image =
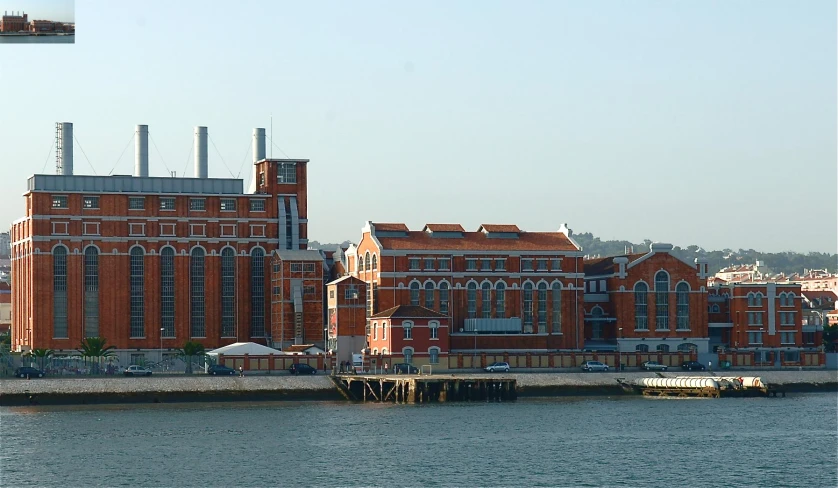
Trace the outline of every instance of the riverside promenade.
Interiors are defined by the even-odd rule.
[[[0,405],[104,404],[109,403],[157,403],[210,401],[344,400],[340,392],[328,375],[296,376],[281,373],[272,375],[232,376],[207,376],[202,374],[142,377],[58,377],[26,380],[14,378],[0,379]],[[709,376],[713,373],[676,371],[659,373],[643,372],[582,373],[578,372],[496,373],[492,377],[513,378],[517,381],[518,396],[565,396],[620,395],[625,394],[616,380],[620,378],[628,380],[652,377]],[[770,385],[779,387],[788,392],[838,392],[838,371],[830,370],[776,371],[750,371],[723,371],[724,376],[742,375],[759,377]],[[461,372],[457,374],[442,373],[434,376],[474,376],[475,373]]]

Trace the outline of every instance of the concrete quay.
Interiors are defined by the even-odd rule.
[[[0,379],[0,405],[98,404],[111,403],[158,403],[204,401],[328,400],[344,400],[340,391],[328,376],[255,375],[242,378],[235,376],[218,377],[197,375],[158,376],[135,378],[118,377],[17,379]],[[492,377],[516,379],[519,396],[563,396],[624,395],[616,379],[630,380],[657,376],[657,372],[645,372],[571,373],[546,372],[493,374]],[[824,370],[805,370],[801,371],[754,371],[740,372],[726,371],[718,373],[727,376],[741,375],[761,377],[763,381],[789,392],[838,392],[838,371]],[[689,376],[708,376],[713,373],[672,371],[658,373],[664,377]],[[454,374],[441,374],[433,376],[458,377],[475,377],[473,371]]]

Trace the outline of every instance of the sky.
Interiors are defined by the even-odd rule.
[[[247,189],[251,172],[250,140],[253,127],[267,128],[270,157],[309,158],[309,238],[323,242],[358,241],[364,221],[403,222],[417,231],[426,223],[460,223],[470,231],[485,223],[513,223],[528,231],[557,231],[563,222],[576,232],[591,232],[602,239],[651,240],[709,249],[755,249],[766,252],[836,252],[838,229],[836,151],[836,5],[834,1],[522,1],[334,2],[238,1],[117,2],[76,0],[78,32],[74,44],[1,45],[0,83],[5,99],[0,124],[0,224],[22,217],[27,176],[55,172],[54,122],[74,122],[76,174],[132,174],[134,125],[149,124],[151,176],[192,175],[192,127],[209,127],[209,177],[242,177]]]
[[[74,0],[0,0],[0,11],[9,13],[10,14],[19,12],[27,14],[29,20],[47,20],[67,22],[73,22],[75,18]]]

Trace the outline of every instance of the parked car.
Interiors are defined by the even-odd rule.
[[[298,375],[301,374],[317,374],[317,369],[307,364],[297,363],[293,363],[289,369],[289,373]]]
[[[144,367],[136,365],[130,365],[124,370],[123,374],[126,376],[152,376],[152,371]]]
[[[506,362],[495,362],[483,369],[488,372],[494,372],[498,371],[509,372],[510,368],[509,364]]]
[[[661,364],[656,361],[647,361],[641,364],[641,368],[648,371],[666,371],[668,368],[668,366]]]
[[[605,371],[605,372],[609,371],[609,366],[598,361],[587,361],[582,365],[581,369],[586,372],[599,371]]]
[[[684,370],[688,370],[690,371],[697,370],[703,371],[707,369],[704,365],[697,361],[687,361],[681,364],[681,368]]]
[[[14,373],[16,377],[25,378],[29,377],[30,378],[34,377],[41,378],[45,376],[45,373],[37,368],[24,366],[16,369]]]
[[[214,375],[233,375],[237,373],[234,369],[223,365],[211,365],[207,370],[207,374]]]
[[[394,373],[399,374],[419,374],[419,369],[411,364],[405,363],[399,363],[393,365],[393,369]]]

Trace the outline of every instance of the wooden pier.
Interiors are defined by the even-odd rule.
[[[354,401],[364,401],[406,403],[450,402],[455,401],[514,401],[517,397],[516,380],[509,378],[497,378],[481,376],[426,375],[361,375],[348,374],[334,376],[333,380],[344,396]]]

